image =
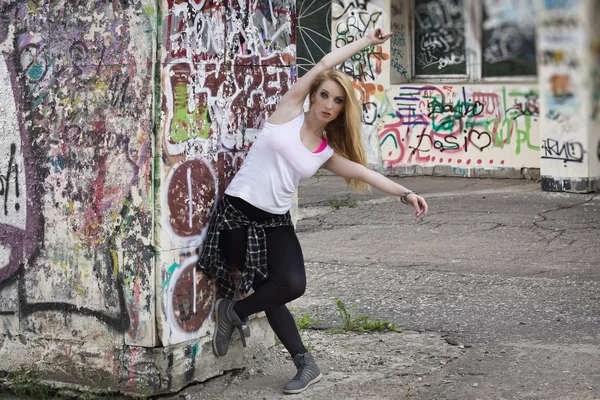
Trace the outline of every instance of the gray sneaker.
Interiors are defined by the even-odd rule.
[[[239,330],[243,346],[246,347],[245,337],[242,327],[242,321],[233,309],[235,302],[227,299],[222,298],[217,300],[215,305],[216,327],[213,336],[213,351],[217,356],[221,357],[227,354],[234,328],[238,328]]]
[[[298,371],[294,378],[284,386],[284,393],[289,394],[293,394],[300,393],[307,389],[311,385],[319,381],[323,377],[313,357],[310,353],[301,353],[303,354],[298,354],[293,357],[294,364],[296,365]]]

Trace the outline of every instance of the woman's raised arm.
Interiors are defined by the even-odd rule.
[[[315,78],[322,72],[332,68],[348,59],[356,53],[369,46],[382,44],[392,36],[392,33],[383,33],[379,28],[370,32],[367,36],[332,51],[326,55],[301,78],[291,87],[283,97],[276,110],[269,119],[269,122],[276,124],[282,124],[291,120],[300,114],[305,99]]]

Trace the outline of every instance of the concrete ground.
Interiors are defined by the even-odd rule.
[[[426,197],[430,207],[429,215],[417,222],[409,208],[393,198],[375,190],[366,194],[353,194],[339,177],[321,176],[304,182],[300,189],[298,234],[305,254],[308,283],[306,295],[292,303],[294,315],[315,318],[302,333],[325,375],[321,381],[302,394],[284,397],[280,388],[296,373],[281,345],[268,349],[250,346],[248,367],[188,388],[164,399],[461,399],[600,399],[600,195],[541,192],[539,183],[530,181],[428,177],[393,178]],[[334,299],[376,319],[386,319],[406,329],[404,333],[328,333],[324,328],[341,327]]]
[[[292,305],[297,316],[318,314],[318,328],[340,326],[333,299],[338,298],[348,307],[356,304],[356,312],[391,321],[406,329],[405,333],[363,334],[331,334],[313,328],[303,332],[325,374],[322,381],[294,399],[600,399],[600,195],[541,192],[539,183],[529,181],[427,177],[393,178],[425,196],[431,209],[423,221],[415,221],[410,209],[394,198],[375,190],[367,194],[353,194],[338,177],[324,176],[305,181],[300,189],[298,235],[304,249],[308,279],[307,293]],[[281,387],[295,373],[291,363],[278,348],[257,350],[249,368],[188,388],[178,396],[193,399],[267,399],[292,398],[281,394]]]

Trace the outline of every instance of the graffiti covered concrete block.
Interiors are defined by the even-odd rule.
[[[292,22],[295,17],[294,3],[278,2],[202,2],[185,1],[177,4],[163,1],[164,49],[161,54],[161,128],[156,150],[160,156],[155,165],[155,175],[160,182],[155,189],[158,197],[155,244],[160,251],[158,262],[159,280],[156,287],[161,302],[160,333],[163,344],[172,344],[207,335],[211,325],[209,313],[202,311],[211,306],[215,297],[211,294],[201,306],[196,301],[210,291],[201,288],[208,285],[207,277],[196,275],[193,267],[196,250],[202,245],[209,217],[266,121],[295,79],[294,69],[289,66],[295,59]]]
[[[5,213],[0,234],[3,262],[0,268],[0,290],[2,298],[15,298],[13,284],[18,290],[19,332],[65,340],[104,337],[103,344],[129,342],[150,345],[154,343],[153,325],[140,337],[144,330],[131,324],[140,318],[152,322],[154,308],[150,282],[154,281],[152,269],[152,202],[150,190],[153,80],[153,58],[156,24],[148,17],[155,12],[152,3],[145,1],[106,2],[48,2],[19,1],[2,4],[0,70],[1,107],[7,111],[0,140],[7,146],[11,186],[5,204],[11,208],[11,216]],[[3,302],[2,307],[15,308]],[[15,327],[2,329],[7,333]]]

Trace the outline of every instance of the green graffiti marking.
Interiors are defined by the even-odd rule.
[[[511,133],[516,133],[515,150],[515,154],[519,155],[522,149],[522,145],[525,144],[529,150],[539,151],[540,147],[531,143],[531,121],[532,117],[528,116],[524,116],[524,129],[521,129],[518,123],[510,117],[506,117],[501,120],[493,119],[487,121],[486,130],[492,134],[493,146],[504,150],[505,145],[511,145],[512,139]]]
[[[393,140],[394,144],[394,148],[398,148],[398,143],[394,135],[390,134],[387,134],[380,143],[380,146],[382,146],[385,144],[386,140],[390,139]]]
[[[438,101],[438,96],[434,96],[431,101],[428,102],[427,106],[429,111],[428,115],[432,120],[431,124],[433,132],[437,133],[450,132],[455,131],[455,123],[458,122],[459,126],[459,131],[462,131],[465,126],[467,128],[482,125],[479,121],[476,123],[472,122],[472,119],[482,114],[484,109],[484,104],[478,101],[475,102],[459,100],[454,103],[446,103],[443,99]],[[440,121],[436,121],[436,116],[447,115]]]
[[[180,265],[181,264],[175,263],[174,263],[168,267],[165,278],[163,279],[162,290],[164,291],[165,289],[168,285],[171,277],[175,271]]]
[[[27,72],[28,78],[34,81],[37,81],[42,78],[43,75],[45,71],[45,66],[41,63],[37,63],[33,65],[32,65]]]
[[[188,110],[188,85],[184,82],[178,82],[174,84],[173,93],[173,118],[171,122],[171,140],[175,143],[179,143],[196,137],[207,138],[210,133],[210,125],[208,121],[208,108],[199,105],[190,113]]]

